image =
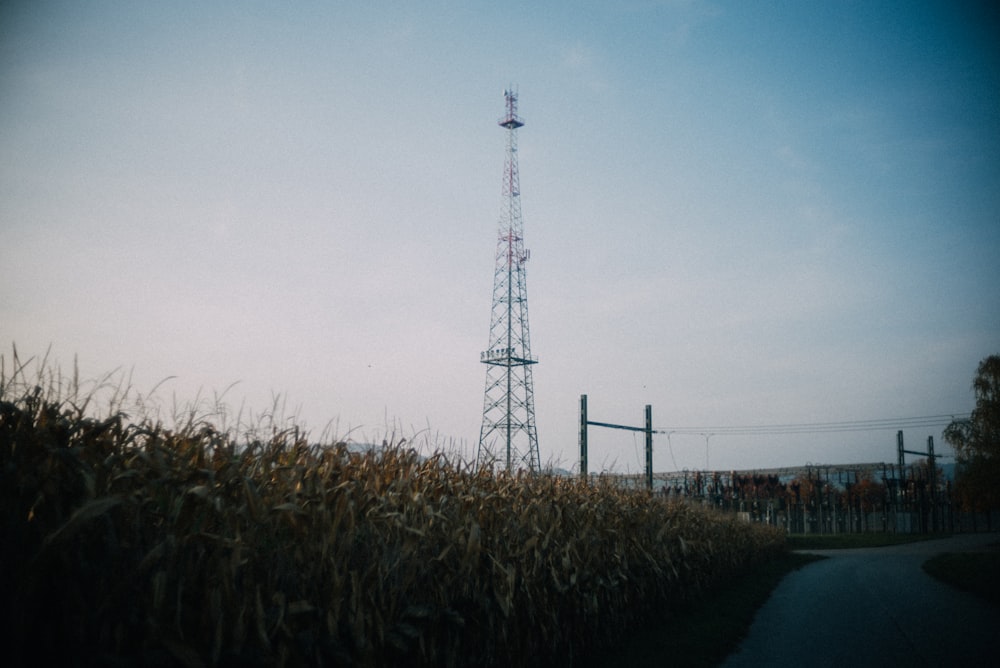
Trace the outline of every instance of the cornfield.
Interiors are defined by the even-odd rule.
[[[240,436],[205,419],[187,419],[169,427],[153,417],[130,418],[114,408],[95,418],[89,404],[59,383],[28,382],[15,357],[14,373],[0,374],[0,589],[3,593],[4,652],[13,665],[44,664],[47,660],[89,665],[213,666],[218,665],[441,666],[571,665],[593,649],[610,646],[649,612],[689,600],[785,547],[781,532],[738,522],[695,506],[613,486],[548,475],[510,475],[481,471],[439,453],[426,458],[397,444],[359,452],[338,441],[315,445],[296,427]]]

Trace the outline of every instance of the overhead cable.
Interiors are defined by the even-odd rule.
[[[831,422],[774,424],[768,425],[707,426],[693,427],[667,427],[656,429],[654,433],[664,434],[713,436],[726,435],[771,435],[851,432],[886,430],[901,430],[945,426],[956,420],[969,419],[970,413],[924,416]]]

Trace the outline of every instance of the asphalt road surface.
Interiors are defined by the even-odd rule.
[[[726,668],[773,666],[872,666],[885,667],[959,666],[972,668],[1000,666],[1000,608],[944,584],[924,573],[920,564],[937,553],[965,551],[1000,542],[1000,534],[969,534],[884,548],[810,551],[830,558],[810,564],[786,577],[759,611],[743,644],[722,665]]]

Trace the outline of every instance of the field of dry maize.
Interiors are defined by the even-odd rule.
[[[169,427],[153,417],[130,417],[115,409],[95,418],[84,401],[58,383],[25,382],[23,365],[0,375],[0,587],[3,608],[2,633],[7,666],[58,664],[125,666],[300,665],[569,666],[595,648],[608,646],[650,611],[697,597],[706,589],[785,548],[782,534],[682,503],[564,477],[493,474],[438,455],[424,457],[398,446],[357,452],[336,441],[317,446],[295,427],[239,436],[204,419],[184,419]]]

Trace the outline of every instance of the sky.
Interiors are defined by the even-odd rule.
[[[519,93],[518,153],[525,237],[537,432],[542,463],[576,468],[580,395],[587,394],[590,420],[642,426],[644,405],[652,405],[655,471],[896,461],[895,418],[966,414],[975,406],[971,383],[979,360],[1000,351],[1000,11],[989,2],[726,2],[722,1],[524,2],[97,2],[7,2],[0,4],[0,356],[37,360],[94,381],[117,372],[136,394],[166,410],[207,400],[227,406],[229,421],[273,413],[314,433],[371,442],[390,436],[474,459],[482,414],[494,260],[504,161],[503,90],[513,86]],[[641,471],[643,435],[591,427],[590,470]],[[875,421],[882,429],[788,434],[720,433],[724,428]],[[929,435],[947,455],[938,426],[905,429],[906,446],[920,450]]]

